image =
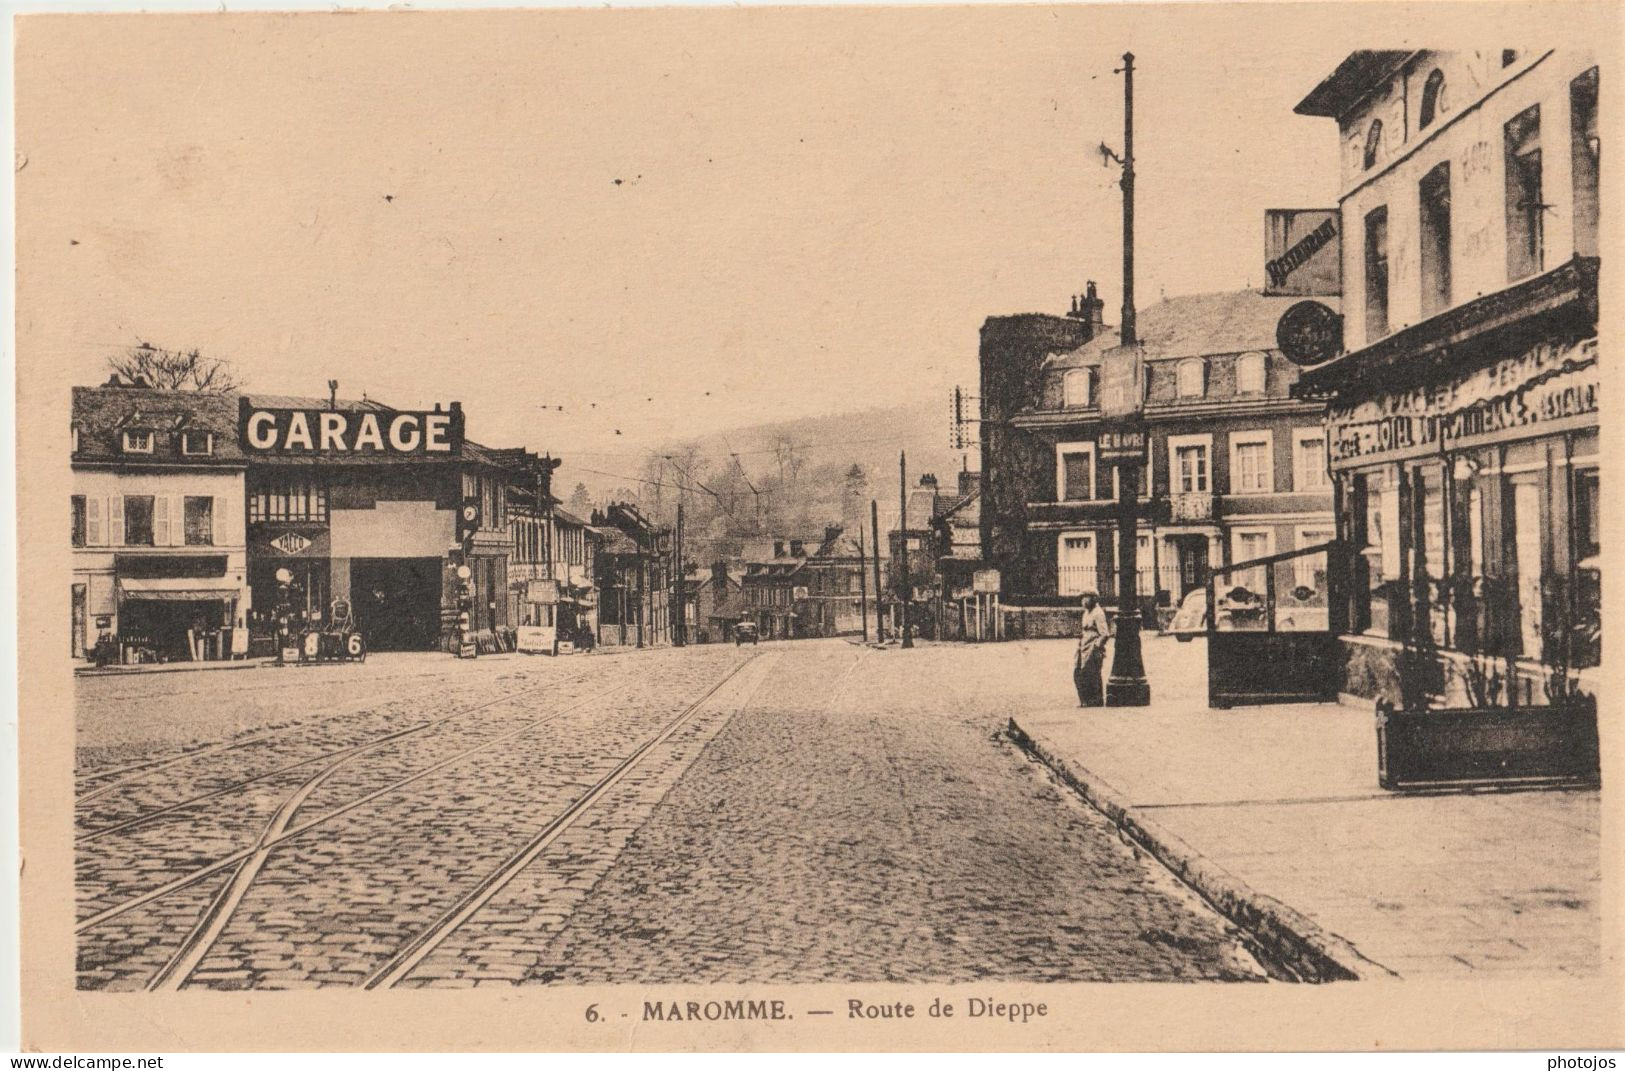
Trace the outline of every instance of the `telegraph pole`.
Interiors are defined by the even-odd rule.
[[[864,534],[861,529],[861,518],[858,527],[859,574],[860,582],[860,611],[862,627],[862,638],[864,643],[868,643],[868,609],[867,600],[868,596],[867,567],[864,538]]]
[[[686,624],[686,590],[684,563],[684,508],[680,497],[677,507],[673,549],[674,571],[675,578],[673,587],[675,608],[675,613],[672,618],[673,646],[685,646],[687,641]]]
[[[878,509],[877,502],[871,499],[871,518],[872,544],[875,548],[873,555],[874,583],[876,602],[876,639],[880,644],[885,642],[884,619],[882,612],[882,591],[880,542],[878,532]]]
[[[913,647],[912,628],[909,612],[911,599],[911,592],[908,571],[908,538],[906,452],[900,451],[900,495],[899,596],[901,616],[902,648],[908,649]]]
[[[1151,691],[1145,675],[1141,645],[1139,601],[1137,589],[1137,525],[1139,482],[1145,458],[1143,442],[1132,460],[1118,461],[1118,613],[1111,674],[1104,691],[1107,706],[1148,706]],[[1123,302],[1120,334],[1121,359],[1131,361],[1136,371],[1132,388],[1136,395],[1136,414],[1131,423],[1143,440],[1143,392],[1138,371],[1140,364],[1134,351],[1138,344],[1134,292],[1134,238],[1133,53],[1124,53],[1124,147],[1121,184],[1123,195]]]

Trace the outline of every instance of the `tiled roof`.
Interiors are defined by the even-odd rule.
[[[263,394],[255,392],[246,395],[253,407],[269,409],[328,409],[331,401],[327,398]],[[339,398],[332,401],[332,408],[343,411],[366,411],[391,412],[394,408],[371,399],[347,399]]]
[[[72,459],[77,462],[121,461],[131,463],[218,465],[223,462],[241,464],[245,459],[238,440],[238,404],[236,395],[126,387],[74,387],[72,394],[72,422],[78,433],[78,449]],[[213,455],[201,457],[182,455],[180,445],[182,428],[203,429],[213,433]],[[122,452],[122,431],[127,427],[154,431],[153,453],[134,455]]]
[[[1147,358],[1169,358],[1276,349],[1276,326],[1283,312],[1303,298],[1266,296],[1259,289],[1189,295],[1165,299],[1138,312],[1137,333]],[[1096,364],[1104,352],[1119,345],[1118,328],[1108,325],[1081,348],[1053,357],[1049,367],[1072,367]],[[1336,309],[1337,298],[1318,298]]]

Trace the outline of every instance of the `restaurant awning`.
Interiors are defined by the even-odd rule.
[[[180,577],[134,578],[121,577],[117,580],[120,598],[156,601],[195,601],[236,600],[241,594],[240,587],[222,578],[186,578]]]

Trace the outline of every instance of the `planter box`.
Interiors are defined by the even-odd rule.
[[[1379,786],[1391,790],[1519,784],[1596,783],[1600,778],[1596,703],[1592,697],[1584,696],[1564,705],[1485,709],[1397,710],[1385,701],[1377,702],[1376,721]]]

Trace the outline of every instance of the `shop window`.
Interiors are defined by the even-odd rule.
[[[1317,428],[1295,430],[1294,435],[1294,491],[1326,491],[1330,485],[1325,452],[1324,430]]]
[[[1573,214],[1575,253],[1584,256],[1598,256],[1600,155],[1600,140],[1598,130],[1598,103],[1599,71],[1593,67],[1571,83],[1570,94],[1572,141]]]
[[[1069,408],[1087,407],[1092,404],[1092,372],[1088,369],[1073,369],[1066,372],[1063,377],[1064,405]]]
[[[1206,362],[1199,358],[1191,358],[1180,362],[1177,369],[1177,390],[1179,399],[1195,399],[1203,397],[1206,392]]]
[[[1184,444],[1174,446],[1172,482],[1175,493],[1203,493],[1210,491],[1210,482],[1208,448],[1206,444]]]
[[[320,481],[300,478],[289,478],[262,485],[249,493],[248,518],[251,523],[267,522],[274,523],[302,522],[307,523],[326,523],[330,517],[326,484]]]
[[[1435,166],[1421,181],[1419,187],[1421,233],[1420,242],[1421,308],[1423,316],[1430,316],[1443,310],[1451,305],[1451,207],[1450,166],[1448,161]]]
[[[1351,480],[1355,544],[1360,548],[1357,564],[1357,580],[1354,624],[1361,632],[1382,637],[1390,635],[1391,609],[1400,573],[1398,486],[1384,471],[1355,474]]]
[[[1263,394],[1266,389],[1266,359],[1263,353],[1248,353],[1240,356],[1237,360],[1237,393],[1248,394]]]
[[[82,495],[72,495],[71,500],[72,524],[72,547],[83,547],[87,545],[86,521],[86,498]]]
[[[1380,338],[1388,333],[1388,290],[1389,284],[1387,208],[1383,206],[1372,210],[1365,217],[1364,228],[1365,333],[1368,341]]]
[[[1231,494],[1251,494],[1273,492],[1271,455],[1272,449],[1271,435],[1267,432],[1251,432],[1247,433],[1233,433],[1231,437]]]
[[[124,533],[123,544],[133,546],[154,546],[154,524],[155,502],[154,497],[149,495],[125,495],[122,500],[123,510]]]
[[[208,456],[213,454],[214,437],[212,433],[202,429],[186,429],[181,432],[181,453],[186,456]]]
[[[1430,125],[1448,109],[1445,93],[1445,80],[1443,70],[1435,69],[1429,75],[1424,84],[1418,122],[1418,130],[1424,129]]]
[[[137,454],[149,454],[153,453],[154,434],[151,430],[141,429],[126,429],[121,435],[121,445],[124,453]]]
[[[1450,644],[1449,616],[1450,598],[1446,532],[1444,478],[1443,466],[1437,462],[1416,467],[1413,473],[1413,493],[1414,513],[1412,529],[1419,552],[1414,573],[1415,619],[1434,645],[1442,647]]]
[[[1368,170],[1375,166],[1380,156],[1382,143],[1383,129],[1381,120],[1377,119],[1372,121],[1367,133],[1362,158],[1363,169]]]
[[[183,508],[184,540],[186,546],[214,546],[214,499],[208,496],[185,496]]]
[[[1593,466],[1575,468],[1573,490],[1573,515],[1575,539],[1573,657],[1574,666],[1581,668],[1601,665],[1600,481],[1598,468]]]
[[[1509,281],[1516,281],[1541,270],[1543,258],[1543,221],[1545,209],[1542,192],[1542,154],[1540,146],[1540,109],[1536,104],[1505,125],[1504,135],[1506,184],[1507,268]]]
[[[1065,448],[1060,451],[1061,473],[1060,501],[1082,501],[1094,498],[1094,470],[1092,449]]]

